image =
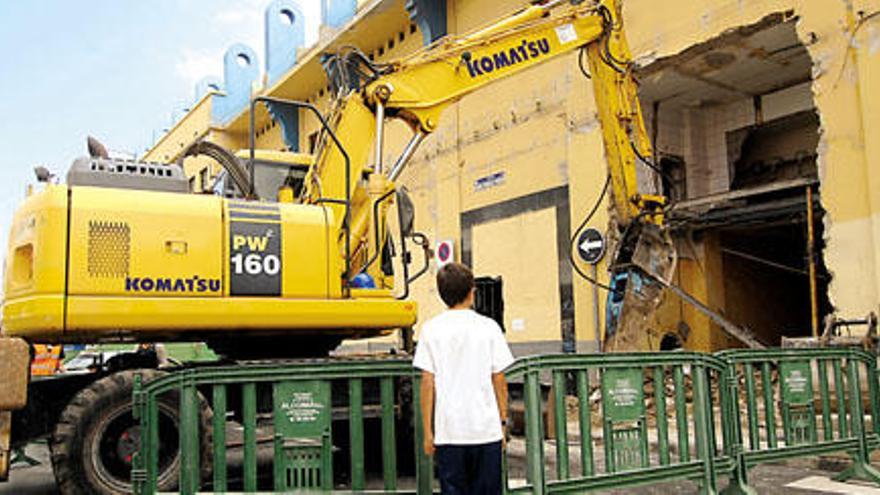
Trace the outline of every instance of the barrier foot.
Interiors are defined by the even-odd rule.
[[[851,466],[831,479],[843,482],[852,479],[866,481],[880,484],[880,472],[868,463],[868,462],[860,460],[855,460]]]
[[[703,485],[699,488],[698,495],[718,495],[718,494],[717,490],[713,487],[711,487]]]
[[[26,454],[24,446],[23,448],[14,449],[10,465],[22,463],[26,463],[30,467],[38,466],[41,465],[41,462],[34,458]]]
[[[741,451],[736,455],[737,461],[736,467],[730,476],[728,486],[721,491],[721,495],[757,495],[756,490],[748,484],[747,478],[748,468]]]
[[[745,482],[743,480],[731,479],[729,485],[720,492],[721,495],[757,495],[755,489],[750,486]]]

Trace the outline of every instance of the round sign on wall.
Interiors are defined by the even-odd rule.
[[[591,264],[596,264],[601,260],[605,252],[605,241],[601,232],[594,228],[586,228],[580,235],[577,242],[578,254],[584,262]]]
[[[453,241],[449,240],[437,242],[435,253],[436,262],[438,267],[454,261],[454,246]]]

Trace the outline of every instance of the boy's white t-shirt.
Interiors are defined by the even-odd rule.
[[[494,442],[502,439],[500,416],[491,379],[492,373],[501,372],[513,362],[513,357],[499,325],[493,320],[468,309],[464,310],[447,310],[424,324],[421,330],[413,365],[434,375],[435,388],[434,437],[435,445],[470,445]]]

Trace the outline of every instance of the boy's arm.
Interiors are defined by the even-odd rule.
[[[492,373],[492,382],[498,409],[502,425],[502,430],[503,438],[502,443],[506,446],[507,423],[508,415],[508,392],[506,379],[503,372],[496,373]]]
[[[423,434],[424,441],[423,446],[425,454],[429,456],[434,455],[435,448],[434,443],[433,421],[434,399],[435,388],[434,383],[434,375],[427,371],[422,371],[420,389],[420,403],[422,416]]]

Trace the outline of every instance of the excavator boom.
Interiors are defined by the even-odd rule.
[[[356,261],[374,259],[385,244],[384,212],[389,205],[384,202],[374,215],[370,206],[389,192],[419,145],[437,128],[444,109],[465,95],[553,59],[580,49],[588,64],[605,147],[612,202],[619,241],[611,269],[615,287],[608,302],[611,308],[606,334],[613,338],[622,327],[637,340],[646,319],[657,306],[662,285],[669,282],[676,261],[672,244],[662,227],[665,198],[638,192],[636,162],[648,162],[653,153],[640,108],[629,49],[623,31],[620,1],[604,0],[596,2],[553,2],[531,5],[505,19],[463,35],[444,38],[433,45],[400,60],[386,64],[375,64],[354,48],[329,57],[324,64],[339,96],[333,119],[351,158],[352,170],[348,177],[352,198],[351,239],[376,239],[358,244],[354,250],[351,277],[364,270],[382,286],[389,286],[389,278],[375,266]],[[312,203],[326,197],[340,197],[346,189],[343,158],[338,147],[321,146],[315,165],[307,177],[304,200]],[[413,133],[410,141],[393,165],[383,163],[385,120],[393,118],[406,122]],[[625,348],[645,348],[643,343],[629,338]],[[361,176],[370,175],[368,188],[359,185]],[[626,305],[634,308],[632,317],[623,309]],[[627,286],[627,281],[638,277],[638,283]]]

